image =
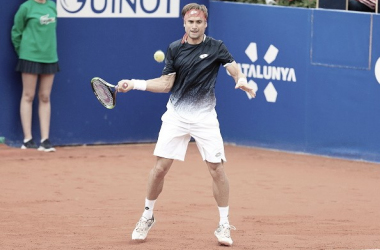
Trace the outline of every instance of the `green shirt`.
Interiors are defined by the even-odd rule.
[[[14,24],[11,32],[12,42],[17,53],[20,59],[43,63],[54,63],[58,61],[57,48],[56,28],[57,16],[56,6],[55,2],[48,0],[44,3],[38,3],[33,0],[26,0],[19,8],[14,18]]]

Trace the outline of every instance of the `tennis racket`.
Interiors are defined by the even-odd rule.
[[[102,105],[108,109],[113,109],[116,105],[116,97],[117,91],[114,85],[111,84],[101,78],[97,77],[93,77],[91,81],[91,86],[94,93],[97,98]]]

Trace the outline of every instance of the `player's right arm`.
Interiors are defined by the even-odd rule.
[[[162,72],[162,75],[158,78],[151,79],[147,80],[134,80],[136,79],[128,80],[120,80],[116,88],[120,92],[127,92],[131,90],[139,90],[152,92],[157,93],[168,93],[171,89],[175,81],[176,74],[176,70],[174,64],[174,60],[176,53],[177,55],[178,46],[180,46],[179,40],[169,45],[165,58],[165,66]]]
[[[169,74],[167,75],[161,75],[161,77],[147,80],[123,80],[119,81],[117,87],[116,87],[119,92],[127,92],[131,90],[142,90],[157,93],[168,93],[171,89],[174,83],[176,74]],[[127,83],[127,85],[124,84]]]

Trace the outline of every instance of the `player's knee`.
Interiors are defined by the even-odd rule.
[[[168,169],[166,169],[160,166],[155,166],[152,170],[154,178],[158,179],[162,179],[164,178],[168,171]]]
[[[211,172],[212,171],[222,171],[224,172],[223,164],[222,162],[218,163],[214,163],[207,161],[206,162],[207,165]]]
[[[214,180],[215,179],[222,181],[225,179],[226,179],[226,174],[225,176],[224,168],[222,163],[211,163],[207,162],[207,164],[209,168],[210,173]]]

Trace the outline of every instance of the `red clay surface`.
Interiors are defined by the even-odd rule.
[[[175,249],[227,249],[218,245],[213,233],[217,226],[219,218],[218,211],[212,195],[211,177],[195,146],[190,143],[185,162],[175,161],[166,179],[164,190],[156,203],[155,214],[157,221],[145,242],[141,243],[134,242],[130,239],[131,233],[143,210],[148,173],[156,160],[153,154],[154,144],[136,145],[66,147],[59,147],[56,153],[45,153],[34,150],[24,150],[0,146],[0,246],[1,250],[16,249],[87,249],[142,249],[146,250]],[[225,167],[230,180],[230,222],[238,229],[231,233],[234,241],[233,249],[380,249],[380,164],[351,161],[226,145],[227,161]]]

